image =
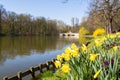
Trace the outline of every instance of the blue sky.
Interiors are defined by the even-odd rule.
[[[64,21],[65,23],[71,25],[71,19],[72,17],[76,17],[79,18],[79,19],[81,23],[81,19],[89,14],[87,13],[88,9],[88,2],[86,2],[87,0],[84,1],[80,0],[69,0],[67,3],[63,4],[62,2],[66,0],[0,0],[0,4],[2,4],[7,11],[12,11],[17,13],[18,14],[23,13],[27,14],[31,14],[32,16],[37,17],[41,16],[46,18],[49,19],[55,19]]]

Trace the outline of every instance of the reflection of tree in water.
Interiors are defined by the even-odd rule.
[[[1,48],[0,53],[0,60],[1,62],[4,57],[4,59],[9,58],[13,58],[18,55],[29,55],[31,51],[35,51],[40,53],[44,53],[45,50],[55,50],[56,48],[56,44],[57,40],[56,39],[58,38],[46,37],[2,37],[1,36],[0,41],[1,39],[0,44],[1,42],[0,46],[0,50]]]
[[[2,59],[2,62],[4,61],[2,58],[2,54],[1,54],[0,55],[0,63]],[[1,38],[0,36],[0,53],[1,53]]]
[[[7,59],[9,58],[13,59],[11,58],[16,58],[14,57],[18,55],[22,56],[26,55],[30,55],[30,53],[36,51],[34,52],[40,53],[44,53],[46,51],[57,50],[57,49],[61,50],[64,46],[70,44],[70,40],[62,39],[57,38],[59,37],[43,37],[31,36],[33,37],[27,36],[29,37],[1,37],[0,40],[0,62],[2,62]]]

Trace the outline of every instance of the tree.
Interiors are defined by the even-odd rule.
[[[100,14],[101,15],[102,13],[102,18],[105,22],[105,27],[106,33],[111,33],[113,28],[114,28],[113,25],[113,23],[116,23],[116,19],[114,19],[117,15],[120,9],[120,0],[91,0],[93,1],[89,0],[87,0],[91,2],[90,8],[91,7],[92,7],[92,11],[91,9],[90,14],[91,15],[91,11],[95,13],[92,13],[93,14],[97,15],[95,14],[99,15]],[[69,1],[70,0],[64,0],[65,3]]]
[[[66,25],[64,22],[59,20],[57,23],[59,33],[62,33],[67,32]]]
[[[73,28],[72,27],[72,32],[78,32],[79,24],[79,19],[77,18],[72,18],[71,20]]]
[[[4,6],[0,5],[0,35],[4,33],[4,34],[14,36],[21,35],[19,36],[24,35],[56,35],[60,32],[69,32],[67,31],[71,28],[67,26],[66,25],[64,22],[60,21],[62,22],[60,22],[56,20],[53,20],[47,19],[43,17],[38,17],[36,18],[32,16],[29,14],[17,14],[14,12],[7,11],[2,7]],[[76,26],[78,25],[76,24],[75,24]]]
[[[15,34],[16,30],[15,32],[15,26],[16,28],[15,24],[17,23],[15,23],[17,19],[17,14],[13,12],[8,12],[7,17],[9,29],[9,33],[12,35]]]
[[[90,32],[91,35],[94,31],[95,30],[98,28],[105,28],[106,24],[105,25],[105,20],[103,18],[103,14],[98,14],[93,11],[95,10],[91,10],[88,17],[86,21],[81,23],[81,25],[84,24],[84,25]]]
[[[120,1],[118,0],[93,0],[92,4],[94,12],[96,13],[94,14],[98,13],[96,14],[103,14],[103,17],[105,21],[106,27],[105,26],[106,33],[111,33],[112,32],[113,24],[112,25],[114,18],[118,12],[120,8]]]
[[[4,34],[2,32],[2,16],[5,11],[6,10],[2,7],[4,6],[0,4],[0,35]]]

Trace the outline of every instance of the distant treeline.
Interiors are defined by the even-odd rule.
[[[60,21],[47,19],[43,17],[37,17],[37,18],[32,16],[29,14],[17,14],[14,12],[6,11],[6,9],[1,5],[0,4],[1,9],[0,7],[0,35],[8,35],[12,36],[23,35],[58,35],[58,33],[63,32],[67,32],[71,30],[72,29],[74,29],[67,25],[62,21]],[[76,32],[78,32],[78,29],[76,29],[77,30]],[[75,30],[74,31],[75,32]]]

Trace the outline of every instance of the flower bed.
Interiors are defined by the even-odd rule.
[[[79,49],[74,43],[69,47],[71,48],[66,48],[64,52],[62,54],[58,55],[57,55],[55,63],[54,63],[57,69],[57,71],[53,74],[55,74],[59,73],[59,75],[64,74],[65,74],[64,79],[60,77],[59,78],[58,80],[91,80],[95,80],[93,79],[100,80],[116,80],[120,79],[119,72],[119,63],[120,45],[120,33],[115,33],[117,34],[111,34],[98,37],[95,37],[95,38],[91,40],[90,44],[87,46],[83,44]],[[52,75],[54,76],[56,75]],[[48,79],[50,80],[50,78]],[[56,78],[55,80],[57,80]]]

